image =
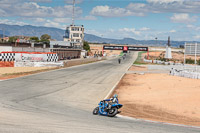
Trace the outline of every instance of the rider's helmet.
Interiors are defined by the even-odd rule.
[[[119,95],[115,94],[114,93],[113,98],[118,98],[118,96]]]

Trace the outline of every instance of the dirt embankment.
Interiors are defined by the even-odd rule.
[[[136,74],[126,74],[120,82],[115,91],[119,96],[120,103],[124,105],[122,109],[122,115],[138,118],[151,120],[165,122],[180,124],[191,125],[196,126],[200,126],[200,84],[199,80],[195,79],[187,79],[187,78],[171,76],[167,74],[146,74],[142,75]],[[135,71],[147,70],[144,68],[139,68],[135,67]]]

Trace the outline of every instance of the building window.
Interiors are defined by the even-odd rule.
[[[79,37],[79,34],[77,33],[73,33],[73,37]]]

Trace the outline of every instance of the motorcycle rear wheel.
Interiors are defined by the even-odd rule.
[[[99,107],[96,107],[93,111],[93,115],[98,115],[99,109]]]
[[[115,107],[113,108],[112,108],[108,111],[108,115],[109,117],[113,117],[118,113],[118,109]]]

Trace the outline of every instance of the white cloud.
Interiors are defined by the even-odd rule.
[[[88,15],[90,16],[81,17],[80,20],[96,20],[98,19],[94,16]],[[77,19],[79,19],[78,17]]]
[[[142,31],[147,31],[151,29],[147,27],[143,27],[139,30]]]
[[[101,6],[97,6],[92,9],[91,14],[93,15],[107,17],[115,17],[134,16],[144,16],[148,14],[149,13],[200,13],[200,1],[179,0],[147,0],[147,3],[130,3],[127,7],[123,8],[117,7],[111,7],[107,5]]]
[[[177,32],[175,31],[177,30],[171,30],[168,32],[173,33]]]
[[[191,30],[198,31],[200,30],[200,26],[192,25],[190,24],[186,26],[187,28]]]
[[[51,0],[27,0],[31,2],[44,3],[49,3],[53,1]]]
[[[4,24],[13,25],[22,25],[20,26],[24,25],[28,25],[28,23],[23,22],[15,20],[4,19],[0,19],[0,24]]]
[[[41,23],[39,22],[45,22],[47,20],[43,18],[35,18],[31,20],[33,20],[33,21]]]
[[[54,18],[53,20],[58,23],[68,23],[72,22],[72,19],[70,18]]]
[[[140,35],[141,32],[136,30],[135,28],[123,28],[118,30],[121,32],[130,32],[135,34],[136,35]]]
[[[50,20],[46,20],[46,21],[43,25],[47,27],[54,27],[64,29],[67,27],[65,25],[61,25],[60,23]]]
[[[172,22],[179,23],[190,23],[198,21],[197,20],[197,16],[192,16],[192,17],[188,15],[190,14],[183,13],[181,14],[175,14],[170,18]]]
[[[90,13],[90,14],[98,16],[109,17],[116,17],[131,16],[144,16],[144,14],[142,13],[138,13],[130,11],[129,9],[116,7],[110,7],[106,5],[104,6],[98,6],[94,7]]]
[[[200,35],[197,35],[192,38],[196,39],[200,39]]]
[[[160,4],[164,3],[168,3],[179,2],[183,2],[185,0],[147,0],[147,2],[152,3],[162,3]]]
[[[73,4],[73,0],[64,0],[65,2],[65,3],[69,4]],[[83,2],[83,0],[75,0],[75,4],[78,4]]]
[[[0,3],[3,4],[10,4],[17,3],[30,2],[44,3],[48,3],[53,1],[51,0],[0,0]]]
[[[67,5],[63,7],[59,6],[53,7],[44,6],[40,6],[40,5],[34,2],[23,2],[21,3],[5,3],[1,4],[1,10],[5,12],[6,12],[6,16],[10,17],[11,16],[28,17],[32,17],[30,18],[37,17],[35,18],[42,17],[62,17],[60,18],[67,17],[71,17],[72,11],[72,5]],[[78,15],[82,14],[82,9],[80,7],[76,7],[75,10],[76,16],[80,16]]]

